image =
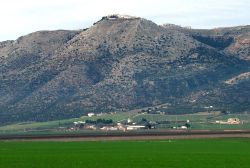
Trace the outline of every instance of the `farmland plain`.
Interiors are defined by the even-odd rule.
[[[24,134],[60,134],[89,133],[90,130],[83,130],[69,131],[68,128],[74,127],[73,121],[81,121],[103,119],[110,119],[116,122],[120,122],[125,121],[129,118],[134,122],[138,122],[144,119],[154,122],[159,122],[163,121],[163,122],[167,121],[169,124],[160,124],[155,127],[158,129],[172,129],[173,126],[179,126],[186,123],[187,120],[189,120],[191,125],[190,129],[193,130],[236,130],[240,129],[245,130],[250,130],[250,113],[244,114],[232,114],[222,115],[213,113],[197,113],[193,114],[173,115],[149,114],[139,114],[136,112],[132,112],[130,113],[121,113],[105,114],[101,116],[92,116],[94,117],[83,116],[79,118],[75,118],[63,120],[50,121],[46,122],[28,122],[12,124],[10,125],[0,126],[0,135],[8,135],[13,134],[17,135]],[[239,118],[242,123],[237,125],[221,124],[215,124],[215,120],[221,120],[225,121],[229,118]]]

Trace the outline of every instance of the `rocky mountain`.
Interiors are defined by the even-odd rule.
[[[209,30],[199,30],[170,25],[158,25],[148,20],[137,17],[113,15],[104,17],[88,29],[73,31],[40,31],[21,37],[14,41],[0,42],[0,123],[27,121],[42,121],[81,116],[88,112],[100,112],[123,111],[167,103],[175,107],[181,106],[202,108],[211,104],[218,110],[227,108],[233,112],[250,111],[250,80],[249,76],[250,68],[250,26],[246,26],[227,28],[220,28]],[[192,112],[184,108],[183,113]],[[171,109],[170,113],[175,113],[175,109]]]

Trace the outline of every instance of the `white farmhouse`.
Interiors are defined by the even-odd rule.
[[[95,115],[94,113],[88,113],[88,117],[91,117]]]

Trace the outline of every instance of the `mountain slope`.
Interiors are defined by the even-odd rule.
[[[212,44],[201,38],[213,36],[212,32],[160,26],[150,21],[141,18],[112,15],[103,18],[88,29],[79,31],[68,31],[36,32],[13,41],[8,41],[0,43],[0,111],[2,123],[20,121],[41,121],[80,116],[88,112],[122,111],[165,103],[186,103],[195,96],[199,98],[201,106],[207,103],[219,103],[212,101],[214,97],[201,97],[199,93],[206,90],[212,90],[216,93],[226,90],[242,99],[246,105],[249,101],[249,96],[237,94],[237,87],[230,90],[226,85],[225,81],[249,70],[249,62],[245,53],[238,57],[230,50],[237,42],[228,40],[227,45],[220,45],[225,41],[215,38]],[[221,104],[226,103],[225,98],[218,95]],[[248,104],[240,110],[249,110]],[[244,49],[248,50],[250,45],[246,45]],[[226,39],[231,39],[226,35],[222,34]],[[248,89],[247,84],[241,87]],[[245,37],[244,33],[240,36]]]
[[[177,29],[182,32],[192,36],[192,37],[201,42],[210,46],[226,53],[226,54],[240,58],[240,59],[249,61],[250,59],[250,51],[249,47],[250,43],[250,26],[242,26],[223,28],[217,28],[209,30],[195,29],[189,29],[180,27],[173,25],[164,25],[164,27],[171,29]]]

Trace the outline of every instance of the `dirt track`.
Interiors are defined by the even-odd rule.
[[[165,131],[143,132],[138,132],[120,133],[98,134],[84,134],[62,135],[23,135],[17,136],[19,135],[5,136],[0,136],[0,140],[8,141],[12,140],[17,141],[107,141],[130,140],[159,140],[182,139],[196,139],[201,138],[199,139],[208,138],[250,138],[250,130],[227,130],[217,131],[201,130],[197,131],[193,130],[194,131]]]

